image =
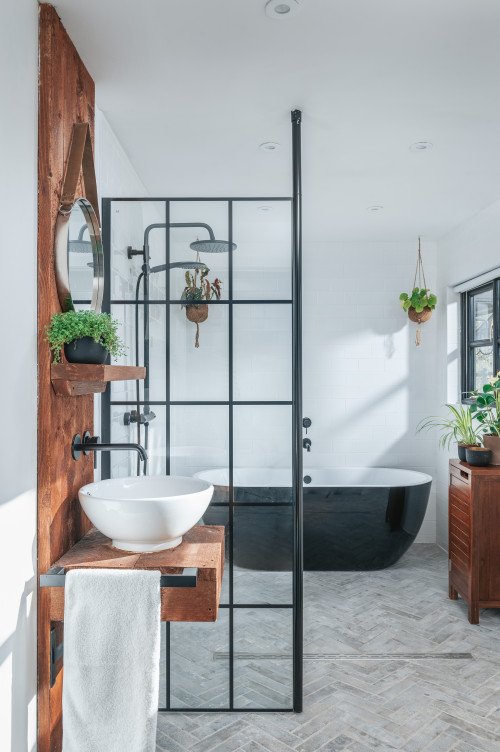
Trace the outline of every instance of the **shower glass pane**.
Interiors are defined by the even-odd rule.
[[[284,201],[247,200],[233,202],[233,239],[238,247],[233,256],[233,296],[235,300],[274,300],[291,299],[292,262],[291,251],[291,201]]]
[[[149,312],[149,394],[148,399],[154,401],[165,401],[167,376],[166,365],[166,304],[152,304],[148,306]],[[111,305],[111,316],[119,321],[120,325],[118,330],[127,347],[126,354],[113,361],[113,364],[136,365],[135,332],[135,306],[131,304],[119,305]],[[136,401],[136,382],[132,380],[111,382],[111,401]],[[138,365],[144,365],[144,325],[145,305],[139,305],[138,310],[139,340],[139,352]],[[145,394],[146,380],[139,380],[140,400],[146,400]]]
[[[137,423],[125,425],[125,414],[136,408],[132,405],[111,405],[110,409],[111,417],[111,443],[140,443],[146,448],[148,455],[148,475],[161,475],[166,473],[166,407],[154,405],[150,409],[156,417],[150,417],[150,422],[148,428],[141,424],[139,442]],[[142,470],[142,462],[138,465],[136,452],[132,451],[110,451],[111,477],[122,477],[136,475],[138,466]],[[145,410],[141,405],[141,411]]]
[[[145,229],[152,224],[165,224],[165,201],[113,201],[111,205],[111,300],[135,300],[136,286],[144,261],[142,256],[134,255],[129,261],[126,250],[129,246],[136,250],[142,250],[145,240]],[[164,264],[166,259],[166,232],[164,228],[155,229],[149,233],[150,255],[150,266]],[[151,275],[151,299],[165,299],[165,272]],[[139,295],[143,298],[143,284]]]
[[[149,390],[146,395],[154,414],[149,426],[125,425],[124,414],[136,409],[136,381],[112,382],[103,400],[103,419],[111,425],[110,441],[147,444],[150,475],[192,475],[203,472],[214,487],[214,496],[199,524],[224,526],[226,537],[225,564],[218,619],[215,623],[174,623],[162,629],[160,707],[188,709],[293,709],[293,615],[294,497],[292,483],[293,436],[292,431],[292,204],[286,200],[144,200],[134,201],[104,200],[103,216],[110,217],[109,245],[106,250],[111,259],[110,298],[104,305],[121,324],[121,334],[129,350],[118,362],[136,365],[135,295],[144,259],[140,256],[127,257],[127,247],[142,250],[148,228],[150,267],[171,264],[168,271],[151,272],[138,286],[138,364],[144,365],[144,312],[149,311]],[[197,251],[189,247],[194,240],[208,241],[212,230],[216,241],[228,242],[230,230],[237,249],[201,247],[199,260],[209,268],[208,281],[220,280],[222,302],[209,301],[207,319],[199,324],[199,347],[195,347],[196,325],[188,319],[180,301],[187,282],[185,265],[196,263]],[[137,456],[132,452],[111,452],[111,477],[137,474]],[[144,402],[145,384],[140,381],[140,400]],[[155,303],[144,306],[145,295]],[[171,226],[196,223],[197,227]]]
[[[212,230],[216,240],[228,240],[228,204],[224,201],[170,201],[170,224],[189,223],[203,223],[208,225]],[[204,227],[170,227],[170,263],[176,263],[185,261],[194,262],[197,258],[197,252],[189,247],[193,241],[208,241],[210,237],[208,229]],[[228,300],[228,252],[208,252],[201,250],[200,255],[200,261],[210,269],[207,279],[212,282],[216,279],[221,280],[221,298]],[[186,283],[185,277],[186,270],[174,267],[171,271],[170,284],[170,300],[180,299]]]
[[[160,659],[159,695],[158,704],[158,708],[164,708],[166,705],[166,699],[167,669],[166,642],[166,622],[162,622],[161,625]]]
[[[233,357],[234,379],[233,384],[235,401],[290,401],[292,397],[292,306],[287,304],[259,304],[255,305],[239,304],[233,306]]]
[[[197,623],[171,623],[170,632],[170,660],[171,704],[172,708],[229,708],[229,609],[219,609],[217,622]]]
[[[274,487],[292,489],[292,406],[273,405],[234,405],[234,474],[235,500],[255,504],[255,496],[265,499],[268,493],[272,494]],[[244,494],[245,489],[260,489],[253,495]]]
[[[223,481],[228,477],[229,436],[228,425],[228,407],[216,405],[172,405],[170,412],[170,434],[171,438],[170,453],[171,459],[170,474],[191,476],[198,472],[205,471],[211,471],[208,477],[212,480],[214,470],[222,471]]]
[[[170,309],[170,360],[175,366],[170,369],[170,397],[172,401],[227,401],[229,392],[229,305],[208,305],[208,319],[199,325],[199,347],[195,348],[196,325],[186,319],[186,309],[177,304],[171,304]]]
[[[234,569],[233,580],[234,602],[240,604],[293,604],[293,543],[294,537],[293,506],[271,505],[262,505],[235,506],[233,522],[234,537],[233,556]]]
[[[493,346],[487,346],[485,347],[473,347],[474,359],[474,388],[477,390],[482,390],[482,386],[487,383],[488,379],[493,376]]]
[[[234,610],[234,698],[235,708],[290,709],[293,702],[292,690],[293,672],[293,609],[249,609],[239,608]]]

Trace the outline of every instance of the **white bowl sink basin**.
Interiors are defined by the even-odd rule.
[[[112,540],[112,545],[119,549],[135,552],[152,552],[175,547],[181,543],[183,535],[190,530],[203,515],[209,504],[213,494],[213,484],[198,478],[179,476],[142,476],[102,480],[83,486],[79,492],[79,499],[85,513],[96,528]]]

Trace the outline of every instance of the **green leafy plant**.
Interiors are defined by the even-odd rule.
[[[487,383],[483,386],[481,390],[475,390],[469,394],[474,400],[470,407],[471,412],[481,425],[484,433],[488,432],[494,435],[500,436],[500,372]]]
[[[221,281],[217,278],[211,283],[207,278],[210,271],[207,266],[195,270],[194,275],[187,270],[185,276],[186,284],[182,296],[183,300],[192,305],[196,305],[209,300],[215,297],[218,301],[221,296]]]
[[[402,309],[406,312],[411,308],[414,308],[417,313],[421,313],[425,307],[429,307],[432,311],[436,308],[437,298],[435,294],[429,294],[430,289],[415,287],[410,294],[402,293],[399,297]]]
[[[481,442],[481,439],[484,429],[480,423],[474,424],[474,415],[471,406],[459,404],[459,405],[446,404],[449,414],[448,416],[431,416],[421,421],[417,427],[417,433],[434,428],[438,429],[441,433],[439,441],[439,446],[444,449],[449,449],[452,442],[456,441],[461,444],[469,445],[476,445]]]
[[[95,342],[100,344],[115,358],[124,354],[126,349],[124,344],[117,333],[119,322],[106,313],[96,313],[92,311],[70,311],[63,313],[57,313],[52,316],[50,325],[46,327],[46,337],[53,355],[54,363],[59,363],[61,359],[61,352],[65,344],[71,343],[84,337],[91,337]]]

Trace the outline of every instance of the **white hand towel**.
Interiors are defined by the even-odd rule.
[[[161,600],[159,571],[103,569],[72,570],[66,575],[64,623],[63,726],[63,752],[155,752],[159,683],[160,633]]]

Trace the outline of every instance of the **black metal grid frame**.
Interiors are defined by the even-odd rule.
[[[467,403],[474,401],[468,396],[474,389],[475,374],[474,361],[474,351],[478,348],[491,346],[493,350],[493,377],[500,369],[500,277],[479,287],[467,291],[461,294],[461,368],[462,402]],[[491,339],[475,340],[473,331],[474,321],[473,316],[474,296],[491,290],[493,294],[493,327]]]
[[[110,294],[111,264],[110,224],[111,220],[111,205],[116,202],[165,202],[165,222],[168,228],[171,202],[228,202],[228,241],[231,247],[233,240],[233,203],[249,201],[291,202],[292,236],[291,253],[292,287],[292,299],[266,300],[233,300],[233,259],[231,250],[228,255],[228,300],[210,301],[209,305],[228,305],[229,391],[227,401],[170,401],[170,305],[179,305],[179,299],[171,300],[170,275],[166,274],[167,283],[165,300],[141,300],[138,304],[147,305],[162,304],[166,310],[166,388],[165,401],[148,399],[147,389],[140,405],[161,405],[166,407],[166,473],[170,473],[170,408],[177,405],[190,406],[204,406],[219,405],[228,407],[229,501],[214,504],[228,509],[229,564],[227,574],[228,578],[229,602],[220,604],[220,609],[229,609],[229,707],[172,707],[171,700],[170,660],[170,624],[166,622],[166,703],[160,712],[302,712],[303,700],[303,641],[302,618],[303,604],[302,581],[303,564],[302,545],[302,444],[301,365],[302,361],[301,332],[301,216],[300,193],[300,118],[294,122],[292,113],[294,148],[295,157],[298,149],[299,163],[294,159],[294,197],[153,198],[107,198],[102,200],[103,240],[105,271],[103,310],[110,313],[112,305],[135,304],[135,300],[114,300]],[[293,602],[285,604],[256,604],[234,603],[233,574],[233,529],[235,508],[253,506],[235,501],[233,477],[233,408],[239,405],[292,406],[292,434],[291,441],[293,501],[277,504],[294,508],[293,571]],[[292,657],[293,663],[293,707],[253,708],[239,708],[234,705],[234,610],[242,608],[263,609],[291,609],[293,613]],[[291,308],[292,324],[292,399],[288,401],[236,401],[233,397],[233,306],[243,304],[287,305]],[[110,405],[138,405],[137,400],[113,401],[109,386],[101,399],[102,431],[103,441],[111,441]],[[101,468],[102,478],[110,477],[110,454],[103,454]],[[166,231],[165,260],[167,270],[170,262],[170,233]],[[276,502],[261,501],[258,506],[277,506]]]

